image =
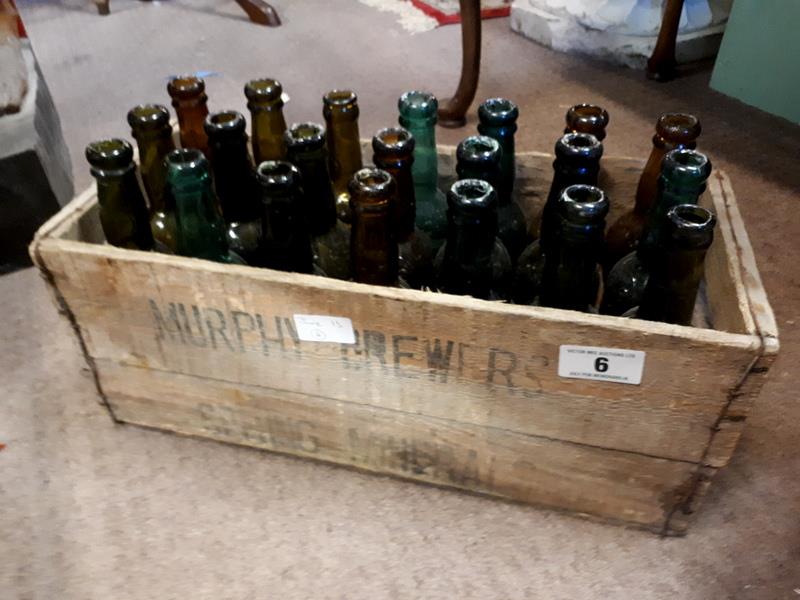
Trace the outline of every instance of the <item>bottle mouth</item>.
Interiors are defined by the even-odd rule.
[[[519,110],[517,105],[508,99],[502,98],[490,98],[481,103],[478,110],[479,120],[484,123],[497,125],[508,124],[515,122],[519,115]]]
[[[204,125],[207,134],[222,134],[226,135],[231,134],[244,134],[246,127],[246,121],[243,115],[237,111],[231,110],[226,110],[213,113],[207,116]]]
[[[357,103],[357,96],[352,90],[343,90],[335,89],[330,91],[323,96],[323,102],[328,105],[342,107],[348,106]]]
[[[434,119],[437,117],[438,107],[438,100],[432,93],[422,91],[413,90],[405,92],[401,95],[398,101],[398,108],[402,116],[413,119],[417,118]]]
[[[131,144],[125,140],[120,138],[109,138],[92,142],[87,145],[85,151],[85,155],[87,160],[91,166],[100,169],[119,169],[124,168],[131,164],[133,159],[133,150]]]
[[[308,148],[320,146],[324,144],[326,135],[324,126],[318,123],[310,122],[292,124],[285,133],[285,140],[290,147],[303,148]]]
[[[368,167],[361,169],[354,174],[351,183],[353,188],[363,195],[374,196],[384,196],[390,191],[393,184],[393,179],[389,173],[381,169]]]
[[[692,149],[683,148],[670,151],[665,156],[662,163],[662,174],[670,177],[681,176],[694,179],[702,179],[704,182],[710,175],[712,168],[711,162],[705,154]]]
[[[286,161],[263,161],[257,168],[257,177],[260,183],[266,187],[271,187],[282,188],[291,187],[299,180],[300,174],[298,169],[293,165]]]
[[[132,128],[155,129],[161,128],[169,125],[170,114],[167,108],[162,105],[154,104],[142,104],[134,107],[128,112],[127,119],[129,124]]]
[[[268,78],[250,80],[244,87],[245,96],[250,100],[260,101],[275,100],[280,99],[282,94],[282,85],[277,80]]]
[[[603,150],[602,144],[593,134],[578,132],[580,133],[568,133],[562,136],[556,143],[555,151],[557,156],[566,158],[575,157],[598,159],[602,156]]]
[[[458,209],[465,210],[487,210],[495,208],[497,201],[497,195],[492,185],[485,181],[476,179],[462,179],[454,183],[448,192],[448,200],[450,205]]]
[[[194,75],[186,74],[172,77],[167,86],[168,92],[172,97],[185,98],[190,98],[203,93],[205,89],[205,84],[203,79]]]
[[[415,140],[412,134],[407,130],[401,127],[390,127],[379,130],[373,138],[372,143],[373,151],[378,154],[404,154],[413,152],[415,145]]]
[[[456,155],[459,162],[490,164],[499,160],[501,152],[500,144],[493,138],[486,136],[468,136],[458,145]]]
[[[673,143],[686,143],[694,141],[700,134],[702,129],[699,119],[694,115],[683,113],[664,113],[658,120],[656,127],[657,134],[661,137]]]
[[[562,191],[559,203],[561,215],[568,220],[582,222],[594,222],[603,221],[609,210],[609,203],[605,193],[599,187],[583,184],[570,185]]]
[[[175,149],[168,153],[165,160],[168,169],[179,172],[193,172],[199,170],[205,170],[209,167],[207,160],[201,151],[196,149]]]
[[[716,222],[716,217],[708,210],[700,206],[688,204],[682,204],[674,207],[668,211],[667,216],[670,237],[681,246],[691,248],[701,248],[708,247],[713,240],[713,232]]]
[[[566,116],[566,121],[569,128],[576,132],[591,133],[595,135],[600,141],[605,135],[605,128],[609,122],[609,116],[606,110],[599,106],[586,103],[582,103],[574,106],[569,109]]]

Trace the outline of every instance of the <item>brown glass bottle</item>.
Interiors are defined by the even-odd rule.
[[[359,110],[356,93],[348,90],[332,90],[323,97],[323,115],[327,124],[329,169],[337,205],[337,213],[342,220],[349,223],[349,184],[354,173],[362,168],[362,161],[358,122]]]
[[[247,83],[243,89],[248,101],[247,107],[250,111],[252,132],[251,139],[254,159],[257,165],[266,160],[284,160],[286,156],[286,147],[284,137],[287,126],[283,113],[282,86],[276,79],[256,79]]]
[[[357,282],[390,286],[397,286],[399,273],[398,260],[398,250],[392,216],[392,206],[395,193],[395,184],[390,174],[382,169],[374,168],[364,168],[354,174],[349,186],[352,214],[351,241],[351,255],[353,279]]]
[[[676,149],[695,149],[696,141],[701,132],[701,124],[695,116],[681,113],[666,113],[659,118],[656,127],[656,132],[653,138],[653,148],[638,183],[634,207],[619,217],[609,228],[606,234],[606,254],[604,261],[606,273],[621,259],[636,249],[647,221],[648,215],[658,196],[658,182],[664,157],[670,151]]]
[[[566,114],[566,127],[563,133],[587,133],[593,135],[600,141],[604,140],[606,136],[606,128],[609,122],[609,116],[606,110],[599,106],[590,104],[583,103],[571,107]]]
[[[204,122],[208,114],[207,99],[204,80],[193,75],[184,75],[171,78],[167,86],[167,90],[172,100],[172,105],[176,113],[179,124],[181,147],[185,149],[196,148],[208,156],[208,138],[204,128]]]
[[[125,248],[148,250],[152,249],[154,244],[148,221],[147,208],[136,177],[136,166],[133,160],[133,149],[127,141],[120,139],[107,139],[91,143],[86,147],[85,154],[97,183],[97,194],[102,229],[109,244]]]
[[[372,140],[374,165],[386,171],[393,177],[396,187],[396,194],[393,205],[393,220],[398,244],[400,277],[411,287],[419,289],[432,285],[432,276],[433,248],[429,236],[416,228],[415,222],[416,214],[415,188],[412,174],[413,154],[416,139],[405,129],[398,126],[379,130]]]

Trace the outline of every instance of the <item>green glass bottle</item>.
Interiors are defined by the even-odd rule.
[[[438,187],[438,160],[435,136],[435,126],[438,116],[438,101],[431,93],[417,91],[410,91],[402,94],[398,102],[399,114],[399,124],[410,132],[415,139],[414,161],[412,171],[415,186],[417,227],[428,234],[435,249],[441,246],[446,235],[447,227],[447,202],[444,195]]]
[[[260,247],[261,257],[258,264],[267,268],[304,273],[312,273],[313,267],[311,240],[306,221],[300,185],[300,172],[293,164],[283,161],[264,161],[257,167],[257,179],[260,187],[263,212],[262,217],[262,233]]]
[[[566,125],[564,133],[587,133],[593,135],[601,142],[606,138],[606,131],[609,121],[609,116],[606,110],[599,106],[585,103],[582,103],[571,107],[566,114]]]
[[[127,119],[138,146],[139,155],[140,173],[150,207],[150,220],[152,232],[160,251],[175,252],[175,235],[174,214],[166,204],[164,193],[166,182],[166,169],[164,161],[167,155],[174,147],[169,111],[162,105],[137,105],[128,112]]]
[[[640,305],[634,312],[638,318],[682,325],[690,325],[699,286],[703,276],[705,255],[713,240],[713,232],[716,219],[707,209],[693,205],[679,205],[670,209],[665,218],[662,245],[651,254],[648,280],[643,292]]]
[[[96,180],[101,226],[109,244],[125,248],[148,250],[153,248],[154,242],[150,228],[147,209],[136,175],[136,166],[133,160],[133,149],[127,141],[115,138],[92,142],[85,148],[85,156],[91,167],[91,172]]]
[[[348,187],[354,173],[362,168],[362,159],[358,124],[359,110],[356,94],[349,90],[332,90],[323,96],[323,114],[327,128],[328,161],[330,174],[339,217],[345,222],[350,222],[350,208]]]
[[[209,138],[211,166],[214,180],[214,187],[227,225],[228,245],[249,264],[258,265],[259,254],[259,240],[261,233],[261,209],[258,186],[255,179],[254,167],[249,152],[245,117],[237,111],[227,110],[210,114],[205,121],[205,130]]]
[[[284,136],[287,126],[283,113],[282,86],[277,80],[265,78],[248,81],[244,88],[244,92],[248,101],[247,106],[250,111],[252,132],[251,139],[254,159],[257,165],[266,160],[284,160],[286,156],[286,148]]]
[[[284,135],[288,151],[288,160],[297,167],[301,174],[303,206],[312,239],[312,246],[315,266],[329,277],[346,280],[351,277],[350,242],[350,232],[348,226],[337,219],[336,206],[328,170],[325,129],[321,124],[311,123],[299,123],[291,126]]]
[[[640,303],[649,273],[649,256],[654,252],[659,252],[665,238],[664,229],[668,224],[666,216],[670,209],[681,204],[697,204],[699,197],[705,189],[707,180],[711,172],[711,163],[705,155],[694,150],[685,149],[670,151],[664,159],[658,185],[659,189],[658,199],[650,212],[646,226],[637,249],[623,258],[611,269],[606,281],[601,312],[611,315],[622,315]]]
[[[502,152],[500,144],[491,137],[481,135],[467,137],[457,147],[457,164],[456,169],[459,179],[481,179],[487,181],[497,190],[502,189],[503,184],[502,165]],[[509,198],[504,202],[498,193],[498,236],[508,251],[513,264],[531,240],[527,234],[525,218],[518,204]]]
[[[519,115],[519,109],[512,101],[502,98],[492,98],[483,102],[478,109],[478,115],[479,119],[478,130],[480,134],[495,139],[501,147],[500,168],[500,178],[496,187],[501,207],[512,202],[512,195],[515,178],[515,133],[517,129],[516,121]]]
[[[363,168],[354,174],[349,186],[352,213],[351,244],[352,273],[354,281],[376,285],[395,286],[399,285],[398,249],[392,215],[395,192],[395,184],[389,172],[376,168]]]
[[[448,193],[448,231],[446,241],[439,251],[434,265],[437,288],[442,292],[492,300],[505,300],[508,296],[508,288],[512,271],[511,261],[507,251],[497,236],[497,211],[498,201],[496,192],[487,181],[475,179],[463,179],[454,183]]]
[[[202,78],[192,75],[183,75],[171,78],[167,86],[167,90],[172,100],[172,105],[178,118],[180,134],[181,147],[198,149],[208,156],[208,138],[203,126],[209,112],[207,106],[207,96],[205,92],[205,83]]]
[[[637,188],[635,204],[632,209],[623,214],[609,227],[606,238],[607,251],[605,261],[607,271],[625,256],[636,249],[647,221],[650,212],[658,196],[658,182],[664,157],[670,151],[676,149],[695,149],[696,141],[701,132],[701,124],[695,116],[681,113],[666,113],[659,118],[656,127],[656,132],[653,138],[653,149],[641,175]]]
[[[393,177],[396,185],[396,194],[393,205],[393,220],[398,244],[400,277],[410,287],[418,289],[426,288],[432,286],[432,276],[433,250],[429,236],[416,227],[415,192],[412,170],[415,139],[405,128],[395,127],[382,129],[372,138],[373,162],[377,167],[386,171]]]
[[[219,204],[213,190],[208,162],[201,151],[194,149],[178,149],[169,153],[166,160],[168,192],[173,199],[176,207],[177,243],[178,254],[225,263],[245,264],[241,257],[229,250],[225,222],[219,210]]]

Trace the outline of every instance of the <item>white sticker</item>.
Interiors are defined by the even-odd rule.
[[[642,351],[599,347],[568,345],[560,345],[558,375],[562,377],[605,381],[637,385],[641,383],[646,353]]]
[[[355,337],[352,322],[349,318],[320,315],[310,315],[294,314],[293,318],[299,339],[303,341],[355,344]]]

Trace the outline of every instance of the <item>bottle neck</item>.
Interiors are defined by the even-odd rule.
[[[333,183],[335,195],[346,194],[348,185],[352,175],[362,167],[361,145],[357,118],[350,114],[345,115],[327,114],[326,118],[330,176]]]
[[[324,234],[336,225],[336,207],[328,168],[326,151],[324,145],[317,148],[289,149],[288,158],[297,167],[301,174],[303,189],[304,203],[311,233],[315,236]]]
[[[649,265],[649,277],[637,314],[638,318],[676,324],[690,325],[698,291],[704,272],[704,261],[707,248],[672,249],[662,249],[652,255]]]
[[[516,124],[491,126],[490,125],[478,124],[478,130],[481,135],[485,135],[494,139],[499,143],[501,148],[500,169],[498,183],[497,187],[499,200],[501,205],[509,204],[511,200],[515,178],[515,133],[517,129]]]
[[[178,119],[179,125],[181,145],[184,148],[194,148],[200,150],[205,154],[208,154],[208,138],[204,128],[204,122],[209,113],[207,106],[205,94],[201,98],[191,99],[173,100],[172,104],[175,110]]]
[[[352,270],[354,281],[379,285],[396,286],[398,279],[398,248],[391,217],[389,210],[364,210],[354,207],[351,234],[351,254]]]
[[[658,184],[663,160],[669,151],[677,149],[695,149],[696,141],[681,143],[674,143],[656,134],[653,138],[653,148],[638,183],[633,213],[643,216],[647,216],[658,198]]]
[[[596,301],[597,282],[596,275],[599,256],[603,247],[604,222],[591,224],[570,222],[560,216],[559,229],[560,235],[557,241],[553,243],[545,254],[544,269],[542,277],[541,305],[550,307],[585,311]]]
[[[658,184],[658,197],[649,214],[637,251],[640,259],[647,261],[652,253],[663,245],[665,238],[665,228],[667,224],[667,214],[672,208],[681,204],[691,204],[696,205],[700,196],[705,189],[705,183],[684,185],[667,181],[662,175]]]
[[[412,173],[413,160],[374,154],[373,161],[377,167],[386,171],[393,177],[396,187],[396,195],[393,207],[393,218],[398,242],[404,242],[415,230],[416,204],[414,184]]]
[[[399,119],[400,125],[407,129],[415,138],[414,161],[412,168],[412,172],[417,194],[417,202],[432,201],[435,197],[438,181],[438,161],[435,136],[435,125],[433,121],[421,119],[407,119],[401,115]]]
[[[175,202],[177,249],[179,254],[212,260],[226,262],[229,254],[224,221],[218,211],[218,207],[208,173],[194,175],[182,174],[172,177],[170,183],[170,193]]]
[[[253,166],[247,149],[246,138],[242,136],[234,139],[210,139],[211,149],[211,165],[214,177],[214,185],[220,201],[225,220],[229,222],[244,222],[259,218],[259,212],[257,207]]]
[[[489,298],[492,284],[492,261],[495,244],[497,227],[497,217],[492,211],[482,215],[472,214],[452,214],[453,210],[451,206],[451,217],[448,222],[448,231],[442,268],[442,287],[444,292],[470,295],[477,298]]]
[[[268,104],[258,104],[251,102],[247,105],[251,111],[253,155],[257,163],[269,160],[283,160],[286,156],[286,148],[284,136],[287,127],[282,108],[282,102],[275,102]]]
[[[277,191],[262,191],[262,226],[261,249],[264,254],[264,266],[281,270],[308,273],[312,272],[312,256],[309,233],[306,223],[301,197],[292,189]]]
[[[558,201],[563,190],[571,185],[582,184],[596,186],[598,181],[599,167],[599,159],[557,159],[553,162],[554,175],[550,190],[542,212],[540,237],[542,249],[546,252],[553,244],[557,236],[560,223],[557,208]]]
[[[140,171],[144,186],[150,203],[151,211],[164,211],[164,190],[166,182],[166,172],[165,159],[168,153],[175,148],[169,128],[156,132],[135,133],[139,154]]]

